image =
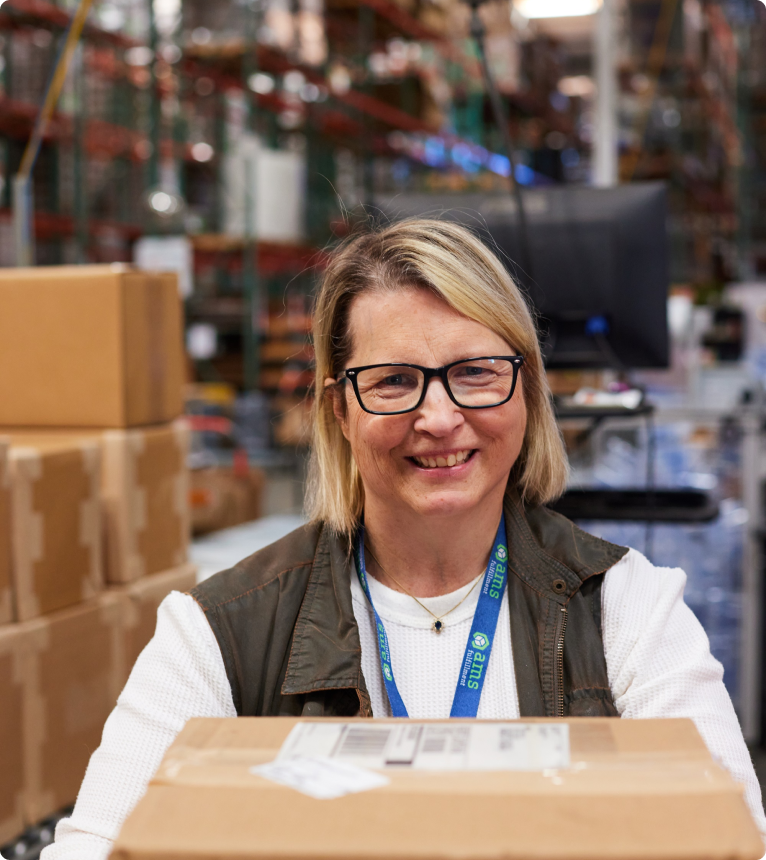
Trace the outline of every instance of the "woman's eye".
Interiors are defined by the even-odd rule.
[[[387,388],[408,388],[417,384],[415,379],[408,375],[399,373],[401,374],[393,374],[383,378],[378,384],[379,386]]]
[[[460,378],[470,379],[474,380],[482,378],[488,378],[494,374],[492,370],[479,366],[467,366],[460,368],[460,369],[457,375]]]

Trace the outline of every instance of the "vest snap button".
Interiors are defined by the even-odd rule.
[[[560,579],[555,579],[552,584],[553,590],[558,593],[563,593],[566,589],[566,584],[564,580]]]

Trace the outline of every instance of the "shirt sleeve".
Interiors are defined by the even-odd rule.
[[[217,641],[200,607],[189,595],[173,592],[160,604],[155,634],[136,662],[128,681],[104,727],[101,744],[91,757],[72,816],[58,823],[54,843],[42,851],[41,860],[105,860],[123,823],[145,791],[164,754],[188,719],[195,717],[236,717],[229,684]]]
[[[606,574],[602,594],[604,647],[610,684],[617,709],[623,718],[661,718],[684,717],[692,719],[714,758],[744,787],[746,801],[762,836],[766,839],[766,826],[759,783],[733,705],[723,682],[723,667],[711,654],[708,638],[700,623],[683,599],[686,576],[682,570],[656,567],[636,550],[632,550]]]

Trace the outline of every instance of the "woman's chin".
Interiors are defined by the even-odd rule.
[[[415,514],[420,516],[437,518],[446,517],[458,517],[462,514],[469,514],[475,510],[480,501],[473,492],[463,492],[452,490],[452,491],[419,495],[414,498],[408,499],[407,507]]]

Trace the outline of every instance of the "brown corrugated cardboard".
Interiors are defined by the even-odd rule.
[[[195,534],[203,534],[237,525],[257,519],[262,515],[262,499],[265,480],[264,474],[260,469],[251,468],[241,474],[228,467],[196,469],[191,472],[191,509],[192,529]]]
[[[190,531],[188,454],[189,432],[185,421],[181,419],[167,424],[151,427],[98,431],[75,430],[55,431],[13,430],[11,437],[14,444],[86,441],[99,444],[102,452],[101,491],[105,546],[105,579],[112,583],[124,583],[178,566],[187,560]]]
[[[128,431],[109,431],[103,435],[104,467],[103,493],[107,511],[108,540],[107,579],[111,582],[127,582],[180,565],[187,560],[190,533],[188,453],[189,433],[185,422],[177,421],[161,427],[136,429]]]
[[[99,744],[104,723],[115,703],[125,674],[125,664],[122,629],[125,610],[125,599],[123,595],[106,592],[86,603],[18,626],[25,629],[30,640],[30,654],[25,682],[26,715],[25,726],[26,739],[24,804],[26,821],[30,824],[74,802],[91,754]]]
[[[0,378],[0,425],[13,426],[128,427],[169,421],[181,414],[184,370],[181,308],[176,275],[140,272],[122,264],[107,266],[70,266],[0,270],[0,365],[5,369]]]
[[[636,721],[580,718],[569,721],[573,764],[568,769],[534,772],[460,772],[386,771],[390,785],[329,800],[317,800],[251,773],[251,766],[273,759],[296,720],[282,718],[191,720],[172,746],[148,790],[123,827],[111,856],[115,860],[172,860],[190,856],[203,860],[247,857],[256,860],[327,860],[448,860],[532,860],[632,860],[688,858],[755,860],[763,855],[763,845],[743,799],[741,788],[713,761],[690,720]]]
[[[12,562],[11,549],[11,497],[10,492],[11,478],[8,454],[9,446],[9,441],[0,437],[0,625],[11,621],[14,616],[12,593],[11,566]]]
[[[99,591],[103,583],[100,508],[100,451],[97,443],[84,441],[42,441],[10,448],[11,497],[12,501],[12,576],[17,618],[22,621],[72,605],[91,597]]]
[[[158,608],[163,599],[172,591],[188,592],[196,585],[196,566],[187,563],[171,570],[143,578],[125,586],[115,586],[111,590],[122,594],[126,599],[124,622],[124,646],[125,673],[123,683],[127,681],[127,677],[140,653],[154,635]]]
[[[16,837],[24,830],[23,807],[23,791],[24,735],[25,719],[23,690],[26,673],[27,645],[28,637],[25,625],[12,625],[0,627],[0,845]]]

